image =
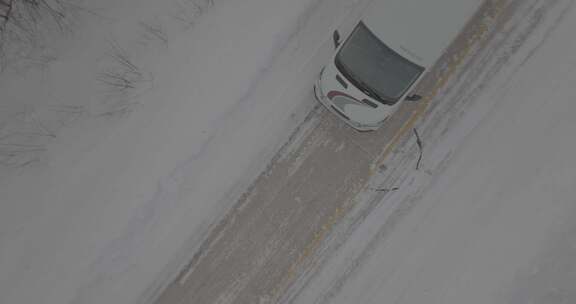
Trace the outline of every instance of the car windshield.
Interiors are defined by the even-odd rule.
[[[344,76],[358,88],[370,96],[386,104],[395,104],[400,98],[419,76],[423,72],[424,68],[413,63],[403,57],[388,47],[381,41],[366,27],[364,23],[360,22],[343,46],[337,55],[335,62],[337,67]]]

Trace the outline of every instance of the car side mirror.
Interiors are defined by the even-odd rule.
[[[406,100],[411,101],[418,101],[422,99],[422,96],[417,94],[413,94],[413,95],[408,96],[407,95]]]
[[[335,48],[338,48],[341,42],[340,41],[340,35],[338,31],[336,29],[333,33],[333,40]]]

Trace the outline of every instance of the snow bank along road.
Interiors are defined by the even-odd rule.
[[[523,53],[527,46],[539,46],[533,39],[545,26],[555,11],[572,1],[487,1],[481,5],[461,35],[418,89],[427,96],[422,103],[407,103],[379,132],[360,134],[350,129],[319,107],[300,130],[233,209],[216,225],[180,275],[160,295],[156,303],[244,303],[311,302],[306,297],[313,293],[310,285],[325,269],[330,257],[355,238],[348,238],[369,214],[378,207],[387,206],[386,214],[394,216],[379,218],[383,222],[395,222],[405,213],[431,181],[430,177],[440,172],[458,141],[446,142],[443,138],[458,125],[462,116],[473,109],[477,113],[472,121],[478,123],[488,110],[477,111],[475,102],[488,87],[504,85],[515,70],[532,51]],[[419,179],[412,172],[418,161],[418,146],[413,142],[412,129],[416,122],[426,149],[446,145],[441,150],[435,149],[436,163],[418,167]],[[329,280],[317,302],[329,302],[333,290],[337,290],[343,280]],[[460,139],[476,125],[472,124],[457,131]],[[402,194],[409,199],[392,199]]]

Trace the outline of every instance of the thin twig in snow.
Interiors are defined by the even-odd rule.
[[[391,188],[382,188],[374,189],[375,191],[380,192],[389,192],[399,190],[399,187],[395,187]]]
[[[416,142],[418,146],[419,150],[419,155],[416,166],[416,170],[419,170],[421,161],[423,156],[423,147],[421,139],[418,132],[416,128],[414,128],[413,131],[416,137]]]

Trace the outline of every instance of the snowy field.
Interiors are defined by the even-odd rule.
[[[39,27],[13,28],[3,44],[0,111],[0,303],[135,303],[155,292],[190,258],[189,254],[217,218],[225,212],[264,167],[316,104],[311,98],[310,85],[324,62],[321,53],[330,51],[330,31],[349,11],[360,8],[366,1],[342,1],[300,0],[291,1],[249,0],[89,1],[58,1],[65,18],[37,20]]]
[[[310,85],[332,50],[330,31],[362,9],[369,0],[169,0],[67,1],[60,2],[67,18],[41,21],[39,32],[13,32],[18,47],[2,48],[0,83],[0,303],[23,304],[148,303],[176,275],[214,224],[225,214],[289,138],[304,121],[316,120]],[[460,67],[459,75],[437,97],[418,126],[424,145],[421,168],[414,170],[419,150],[412,137],[406,137],[387,160],[386,167],[370,181],[370,189],[397,189],[360,193],[358,205],[339,224],[317,253],[316,265],[303,275],[283,298],[285,303],[573,303],[576,280],[570,269],[574,256],[574,202],[575,168],[569,157],[574,154],[574,85],[576,73],[573,0],[515,0],[520,8],[486,49]]]
[[[472,81],[476,89],[460,92],[445,90],[439,98],[459,100],[455,105],[444,101],[429,110],[424,120],[418,125],[424,145],[420,171],[415,169],[419,151],[413,139],[406,139],[406,147],[388,160],[388,167],[403,172],[391,180],[389,172],[373,179],[372,184],[383,189],[399,188],[380,195],[365,193],[366,202],[342,222],[339,232],[320,254],[321,269],[307,277],[285,297],[288,303],[428,303],[576,303],[574,261],[576,254],[576,205],[575,201],[576,169],[572,160],[576,147],[573,139],[576,129],[575,114],[576,46],[575,40],[576,14],[572,1],[519,1],[520,8],[487,49],[469,63],[456,82]],[[463,109],[451,119],[437,119],[451,110],[448,106]]]

